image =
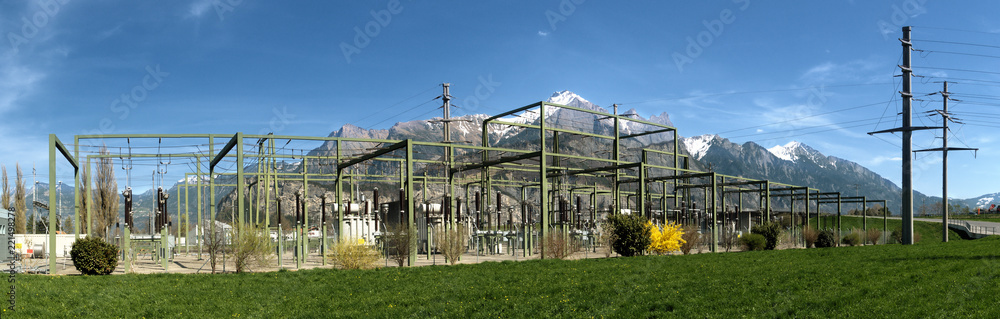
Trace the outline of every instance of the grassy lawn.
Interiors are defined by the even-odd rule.
[[[942,230],[941,223],[937,223],[918,221],[914,221],[914,232],[919,233],[921,237],[917,244],[932,243],[937,243],[941,241],[942,237]],[[858,216],[842,216],[842,228],[845,232],[851,229],[863,229],[864,222],[862,217]],[[874,228],[879,230],[883,229],[883,218],[868,217],[867,225],[869,229]],[[836,229],[837,216],[823,216],[823,227]],[[887,219],[888,233],[896,229],[901,229],[902,221],[898,219]],[[949,229],[949,239],[961,239],[958,233]],[[811,224],[815,227],[816,223],[814,219]]]
[[[889,245],[674,256],[663,256],[570,261],[553,260],[350,271],[320,269],[289,272],[213,275],[126,275],[97,277],[17,275],[17,313],[4,312],[3,317],[38,318],[77,317],[217,318],[224,317],[481,317],[745,317],[863,317],[1000,317],[996,299],[1000,292],[1000,238],[991,238],[909,246]]]
[[[963,216],[961,217],[954,217],[952,218],[958,220],[977,221],[992,222],[996,222],[1000,223],[1000,217],[991,217],[973,216],[971,217],[967,216]]]

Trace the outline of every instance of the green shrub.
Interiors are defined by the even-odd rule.
[[[772,250],[776,248],[779,243],[780,239],[781,230],[781,225],[776,222],[764,222],[766,223],[759,224],[752,227],[751,232],[753,233],[762,235],[766,240],[766,244],[765,249]]]
[[[237,273],[263,269],[272,263],[275,258],[269,232],[265,228],[252,225],[250,223],[236,222],[232,231],[230,253],[236,269]]]
[[[116,246],[106,242],[102,239],[98,237],[87,237],[75,241],[71,249],[70,253],[73,264],[77,270],[86,275],[106,275],[112,273],[117,266],[118,258],[118,250]]]
[[[743,236],[740,239],[740,243],[745,251],[755,251],[764,250],[767,245],[767,239],[763,235],[755,233],[751,233]]]
[[[893,243],[901,244],[902,240],[903,234],[901,229],[897,228],[892,231],[890,235],[891,241]]]
[[[861,235],[857,232],[856,231],[852,231],[852,232],[842,238],[842,243],[851,246],[856,246],[862,243],[862,239]]]
[[[614,234],[614,240],[612,243],[612,247],[619,255],[627,257],[639,255],[642,255],[651,242],[651,228],[646,222],[646,218],[640,215],[634,215],[616,214],[608,217],[608,221]]]
[[[836,245],[836,240],[835,235],[832,230],[823,230],[818,233],[817,239],[815,243],[815,247],[819,248],[832,247]]]
[[[891,239],[891,242],[902,244],[903,235],[902,230],[897,228],[898,229],[894,229],[890,235]],[[922,237],[921,233],[918,232],[914,230],[913,235],[913,243],[917,243],[921,241]]]
[[[380,252],[374,247],[367,244],[362,239],[342,239],[332,244],[331,251],[326,257],[333,262],[335,268],[342,269],[372,269],[377,267],[377,263],[381,257]]]

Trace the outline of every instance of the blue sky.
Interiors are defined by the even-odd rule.
[[[510,2],[326,1],[268,2],[246,0],[144,1],[0,1],[0,28],[5,36],[0,49],[0,161],[12,171],[15,162],[37,165],[44,181],[49,132],[66,141],[82,133],[259,133],[325,136],[348,122],[366,128],[387,128],[396,122],[438,116],[437,101],[424,104],[440,93],[440,82],[450,82],[458,114],[496,113],[545,99],[555,91],[570,90],[605,108],[616,102],[646,117],[667,111],[683,136],[718,133],[737,142],[754,141],[768,148],[798,140],[824,153],[856,161],[899,184],[900,176],[900,136],[871,137],[863,133],[898,126],[898,71],[901,25],[913,25],[917,48],[913,60],[918,76],[913,89],[924,102],[915,102],[914,114],[940,108],[940,96],[919,96],[940,90],[940,80],[952,78],[951,91],[956,93],[952,110],[970,125],[953,127],[951,146],[983,148],[976,158],[964,151],[950,155],[951,197],[965,198],[1000,191],[999,150],[995,148],[1000,85],[1000,75],[1000,21],[994,17],[1000,5],[992,1],[646,1],[610,2],[570,0]],[[920,154],[914,164],[916,189],[940,196],[940,155]],[[914,149],[941,145],[936,132],[915,132]],[[935,125],[941,118],[918,116],[915,125]]]

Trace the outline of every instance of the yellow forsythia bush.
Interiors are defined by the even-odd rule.
[[[680,250],[682,244],[687,242],[681,237],[684,233],[680,226],[673,223],[669,223],[662,226],[662,228],[653,225],[651,221],[647,222],[651,230],[651,243],[648,249],[650,252],[662,255],[671,252]]]

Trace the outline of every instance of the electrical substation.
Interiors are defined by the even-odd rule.
[[[73,169],[77,201],[94,194],[80,192],[82,170],[96,171],[99,162],[113,160],[117,174],[127,176],[125,185],[117,185],[125,213],[107,226],[106,237],[120,245],[126,266],[141,259],[170,271],[168,261],[177,253],[204,255],[206,238],[239,222],[269,229],[275,242],[278,268],[299,267],[307,261],[326,264],[325,255],[333,241],[354,240],[378,246],[384,245],[383,236],[400,225],[415,227],[419,233],[418,244],[411,248],[407,264],[412,265],[420,258],[435,258],[434,230],[462,227],[468,242],[463,258],[482,256],[508,256],[513,259],[545,257],[547,235],[562,235],[585,252],[596,252],[602,221],[610,214],[641,214],[657,224],[674,223],[697,227],[706,239],[704,249],[717,253],[724,236],[748,232],[751,226],[768,220],[783,221],[797,245],[803,245],[799,234],[804,225],[838,229],[840,225],[817,225],[820,212],[840,217],[843,204],[858,204],[862,208],[884,200],[845,196],[800,185],[749,179],[693,169],[689,157],[679,149],[677,128],[624,115],[607,113],[541,101],[481,119],[479,140],[452,141],[446,83],[441,135],[401,140],[261,134],[132,134],[76,135],[71,146],[50,134],[50,185],[56,185],[57,167]],[[75,211],[76,236],[94,235],[94,204],[90,204],[83,221]],[[185,175],[172,194],[158,178],[168,170]],[[154,202],[137,203],[133,191],[139,184],[156,193]],[[299,141],[323,145],[307,153],[283,147]],[[515,137],[497,141],[498,133],[517,130]],[[561,118],[586,119],[553,121],[547,117],[558,110]],[[49,224],[58,220],[54,205],[49,208]],[[152,176],[137,169],[156,165]],[[50,232],[50,250],[55,251],[55,232]],[[50,254],[49,267],[55,270],[55,254]],[[595,122],[603,122],[613,129],[603,130]],[[639,143],[656,136],[657,143]],[[87,225],[85,234],[80,234],[80,225]],[[187,238],[180,249],[178,238]]]

